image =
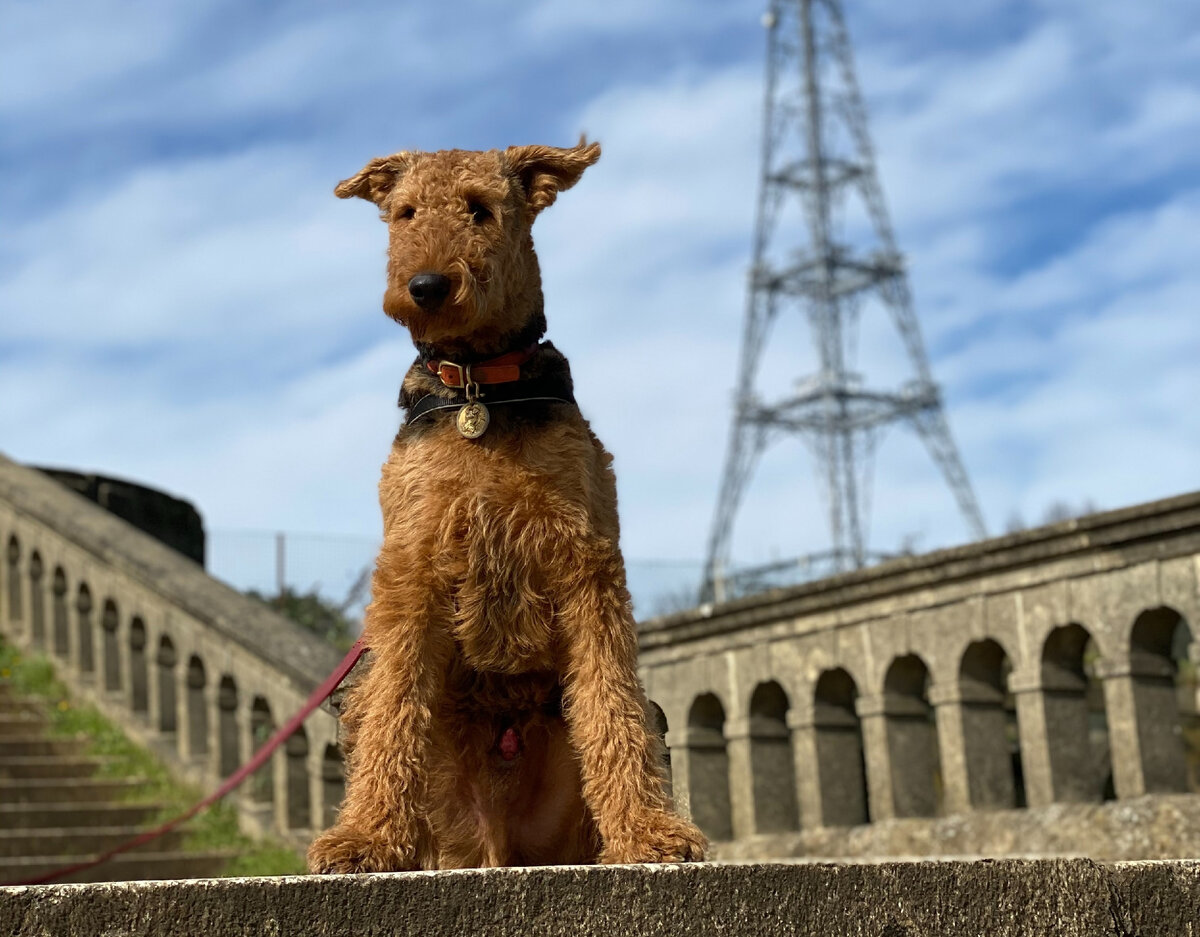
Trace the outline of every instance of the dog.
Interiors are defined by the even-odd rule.
[[[575,147],[521,146],[485,151],[402,152],[373,160],[334,190],[340,198],[360,197],[377,205],[390,230],[383,310],[409,331],[419,355],[403,379],[400,402],[406,414],[382,473],[379,492],[385,528],[363,634],[374,655],[369,671],[346,695],[342,715],[348,786],[336,825],[314,840],[307,855],[313,873],[345,873],[517,865],[694,861],[705,857],[706,838],[670,807],[661,741],[648,729],[647,702],[636,672],[637,639],[621,554],[613,462],[577,408],[566,358],[547,341],[540,273],[531,233],[533,220],[600,157],[600,145],[582,140]]]

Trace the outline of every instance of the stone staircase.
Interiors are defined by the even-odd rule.
[[[145,784],[138,778],[109,778],[100,774],[105,759],[87,755],[88,741],[51,736],[45,704],[40,698],[16,696],[0,682],[0,884],[19,882],[102,853],[150,828],[163,809],[160,804],[137,799]],[[189,851],[184,848],[184,831],[176,830],[97,866],[73,874],[59,881],[78,882],[192,878],[218,875],[229,857],[226,853]]]

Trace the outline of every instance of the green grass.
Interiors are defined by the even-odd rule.
[[[154,802],[164,804],[159,823],[183,811],[199,800],[205,793],[174,781],[161,761],[126,737],[123,732],[92,706],[73,703],[65,686],[56,678],[53,664],[42,655],[24,654],[0,639],[0,685],[7,685],[15,694],[40,697],[47,701],[51,733],[64,737],[85,737],[88,741],[88,754],[108,759],[98,771],[98,776],[139,778],[145,782],[129,799],[136,802]],[[223,871],[228,876],[299,874],[305,871],[303,860],[294,850],[276,841],[251,839],[238,830],[237,811],[229,802],[220,802],[188,821],[184,849],[199,851],[227,851],[236,854]]]

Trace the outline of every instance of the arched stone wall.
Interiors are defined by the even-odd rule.
[[[119,693],[122,689],[122,664],[120,652],[120,637],[119,633],[120,617],[118,607],[113,599],[105,599],[101,618],[103,658],[104,690],[110,693]]]
[[[286,807],[287,827],[294,830],[307,829],[312,826],[309,777],[307,766],[309,751],[308,737],[302,725],[287,740],[285,744],[286,772]]]
[[[10,535],[7,543],[5,556],[7,571],[6,583],[7,587],[7,599],[8,605],[7,612],[9,620],[15,623],[21,621],[23,616],[20,566],[21,550],[19,541],[15,535]]]
[[[1150,793],[1186,792],[1188,788],[1187,769],[1177,679],[1181,662],[1187,662],[1192,636],[1188,623],[1174,608],[1159,607],[1142,612],[1134,622],[1130,637],[1130,674],[1132,682],[1138,744],[1145,792]]]
[[[135,616],[131,621],[129,635],[130,663],[130,708],[135,713],[145,715],[149,713],[149,693],[148,636],[144,620],[139,616]]]
[[[925,663],[918,655],[911,654],[893,659],[885,676],[884,689],[886,729],[895,817],[930,817],[939,815],[941,804],[941,790],[937,731],[933,708],[929,700],[930,673]]]
[[[220,777],[225,778],[234,773],[241,764],[238,711],[239,696],[236,681],[231,675],[226,674],[221,679],[218,691],[218,739],[219,753],[218,772]]]
[[[1100,801],[1111,778],[1107,755],[1098,751],[1098,743],[1106,734],[1103,696],[1089,670],[1094,671],[1096,653],[1090,632],[1077,622],[1054,628],[1047,637],[1041,653],[1041,690],[1054,800],[1072,802]]]
[[[276,727],[269,703],[262,696],[256,696],[251,704],[250,717],[251,751],[256,752],[270,738]],[[259,803],[273,803],[275,798],[273,767],[272,761],[268,761],[254,773],[250,783],[250,794],[252,799]]]
[[[46,627],[44,565],[39,551],[34,550],[31,555],[29,566],[29,585],[31,642],[36,649],[44,650],[47,644]]]
[[[752,778],[755,831],[761,833],[793,831],[799,826],[791,733],[788,724],[789,700],[779,683],[774,680],[758,684],[750,698],[749,747]]]
[[[158,730],[164,734],[173,735],[178,729],[178,706],[176,690],[176,676],[177,656],[174,643],[169,636],[163,635],[160,639],[156,660],[158,679],[157,687],[159,707]]]
[[[66,660],[70,653],[70,638],[68,604],[67,594],[68,588],[66,575],[64,569],[60,566],[55,568],[52,580],[53,651],[58,658]]]
[[[274,713],[291,715],[333,667],[340,654],[261,605],[206,577],[200,568],[87,503],[39,473],[23,469],[0,455],[0,544],[6,548],[0,563],[0,639],[27,651],[46,649],[56,658],[58,678],[69,685],[73,698],[96,706],[135,739],[152,747],[182,780],[208,790],[239,765],[274,726]],[[305,720],[302,735],[312,755],[299,758],[296,737],[290,743],[291,759],[282,751],[260,772],[258,791],[273,810],[256,805],[252,787],[236,800],[245,830],[272,828],[299,846],[323,811],[341,763],[316,757],[336,741],[336,722],[330,713],[320,709]],[[27,482],[31,496],[14,507],[14,498]],[[249,700],[258,699],[253,740]]]
[[[87,675],[95,674],[95,656],[94,637],[92,617],[93,603],[90,589],[87,583],[81,583],[78,588],[76,598],[77,638],[76,642],[77,654],[76,664],[81,673]]]
[[[322,797],[323,823],[325,828],[333,827],[345,793],[344,764],[340,747],[333,743],[328,743],[325,747],[322,760]]]
[[[1019,736],[1015,715],[1008,689],[1008,676],[1011,671],[1008,655],[997,641],[989,638],[971,643],[963,654],[958,676],[965,764],[967,772],[970,806],[975,809],[1007,809],[1024,803],[1023,774],[1020,767]]]
[[[849,826],[866,823],[869,817],[867,783],[861,722],[856,709],[858,694],[857,684],[844,668],[835,668],[821,673],[814,688],[814,711],[813,716],[821,815],[818,823],[825,826]]]
[[[666,716],[662,708],[655,702],[651,700],[648,702],[649,712],[649,723],[651,731],[659,740],[662,746],[663,759],[667,782],[667,789],[670,794],[672,774],[670,749],[667,744],[667,736],[669,729]]]
[[[715,693],[705,693],[695,699],[689,712],[687,741],[689,768],[689,797],[693,820],[712,840],[725,840],[732,838],[732,823],[729,778],[729,762],[724,731],[726,718],[724,707]]]
[[[193,655],[189,659],[186,676],[187,698],[186,708],[188,728],[188,754],[193,757],[201,757],[208,753],[208,709],[206,697],[206,687],[207,683],[205,667],[199,656]]]

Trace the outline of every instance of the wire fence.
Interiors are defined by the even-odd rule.
[[[369,599],[369,579],[381,541],[371,537],[312,533],[219,529],[207,532],[207,571],[240,591],[253,590],[264,596],[277,596],[287,589],[300,594],[314,592],[328,602],[342,609],[347,616],[359,620]],[[626,559],[627,576],[636,616],[641,619],[694,607],[703,565],[701,561],[650,560]]]

